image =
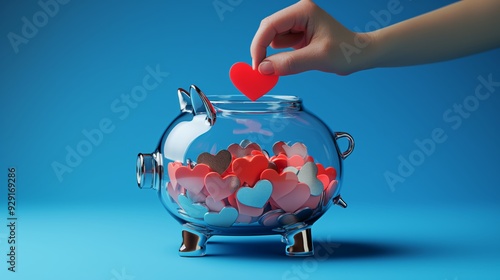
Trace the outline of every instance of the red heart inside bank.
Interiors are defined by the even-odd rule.
[[[258,99],[264,95],[268,92],[277,84],[279,76],[275,75],[263,75],[257,70],[253,70],[251,66],[247,64],[242,62],[238,62],[233,65],[230,70],[230,78],[235,87],[251,100],[254,101]]]

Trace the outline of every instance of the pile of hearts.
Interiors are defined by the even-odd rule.
[[[308,154],[307,148],[303,143],[297,142],[290,146],[283,142],[278,142],[273,145],[273,155],[271,156],[256,143],[245,140],[241,144],[231,144],[226,150],[221,150],[215,155],[203,153],[198,156],[196,163],[190,161],[186,164],[179,162],[169,162],[168,167],[168,175],[170,180],[166,187],[171,200],[179,205],[179,213],[195,219],[199,219],[212,226],[229,227],[236,223],[250,224],[258,222],[262,225],[272,227],[288,225],[303,221],[310,217],[319,209],[330,202],[337,186],[337,170],[333,167],[325,167],[319,163],[315,163],[313,157]]]

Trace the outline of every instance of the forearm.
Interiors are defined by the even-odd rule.
[[[366,68],[404,66],[436,62],[460,57],[500,47],[500,0],[464,0],[431,12],[376,31],[369,33],[373,40],[368,49],[370,62]]]

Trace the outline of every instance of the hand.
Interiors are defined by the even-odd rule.
[[[251,52],[253,68],[258,70],[263,74],[288,75],[310,70],[317,70],[345,75],[355,72],[368,67],[367,53],[361,53],[354,55],[350,55],[343,46],[353,46],[357,41],[367,45],[372,39],[369,33],[356,33],[349,30],[310,0],[303,0],[262,20],[260,26],[253,39],[251,46]],[[296,50],[276,54],[266,58],[266,50],[268,46],[278,49],[291,47]]]

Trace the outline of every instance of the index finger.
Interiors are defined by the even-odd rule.
[[[307,1],[299,1],[299,2],[282,10],[281,10],[262,20],[260,25],[252,41],[250,49],[252,60],[252,68],[256,70],[259,64],[266,56],[266,50],[277,35],[289,31],[304,31],[307,25],[308,18],[301,7],[301,3],[305,2]]]

